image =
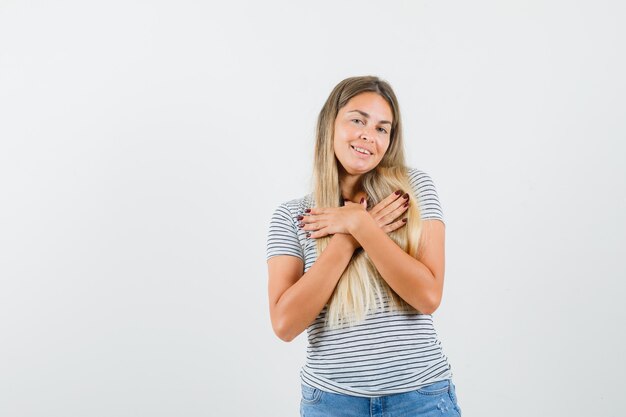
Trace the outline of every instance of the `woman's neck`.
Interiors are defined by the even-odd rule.
[[[341,194],[344,200],[359,203],[362,197],[366,197],[366,193],[361,190],[360,183],[360,176],[345,175],[340,178],[340,186]]]

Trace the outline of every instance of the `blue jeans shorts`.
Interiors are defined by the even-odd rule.
[[[300,405],[300,417],[383,417],[451,417],[461,417],[461,411],[457,403],[455,387],[451,380],[442,380],[409,392],[370,398],[353,396],[328,392],[316,388],[301,384],[302,393]]]

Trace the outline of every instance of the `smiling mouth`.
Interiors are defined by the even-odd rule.
[[[372,153],[362,148],[357,147],[350,145],[352,149],[361,154],[371,156],[372,154]]]

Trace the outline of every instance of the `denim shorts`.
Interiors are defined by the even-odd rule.
[[[413,391],[402,393],[370,398],[353,396],[328,392],[301,383],[302,392],[300,406],[300,417],[383,417],[439,417],[461,417],[461,411],[457,402],[455,387],[450,379],[436,382]]]

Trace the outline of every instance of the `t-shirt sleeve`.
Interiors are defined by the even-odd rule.
[[[435,185],[430,175],[422,171],[415,169],[411,169],[409,172],[409,181],[418,200],[422,220],[438,219],[445,224],[445,222],[442,209]]]
[[[298,257],[304,261],[303,250],[298,238],[298,231],[296,222],[288,207],[283,202],[274,212],[270,221],[267,242],[266,258],[269,259],[274,256],[281,255],[288,255]]]

